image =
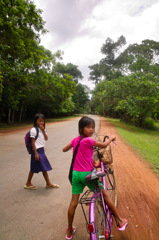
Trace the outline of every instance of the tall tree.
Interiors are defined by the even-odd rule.
[[[118,56],[117,61],[122,70],[127,74],[129,73],[142,72],[146,74],[149,73],[151,73],[155,75],[159,73],[159,42],[158,42],[151,40],[145,40],[140,44],[132,44],[130,45]]]
[[[11,120],[11,113],[12,115],[12,120],[14,120],[14,112],[18,110],[18,106],[20,101],[24,94],[23,90],[27,81],[28,81],[27,74],[33,67],[36,58],[34,54],[37,50],[37,41],[40,41],[40,33],[45,33],[46,31],[44,28],[44,22],[41,16],[41,10],[37,10],[35,6],[32,1],[26,0],[5,0],[7,1],[0,0],[0,35],[1,33],[0,42],[0,57],[2,82],[2,103],[0,113],[7,111],[8,119],[8,124]]]
[[[121,71],[120,70],[119,59],[117,62],[118,57],[120,54],[121,48],[126,44],[126,40],[124,36],[120,36],[116,42],[114,42],[111,38],[107,38],[105,42],[102,46],[101,49],[101,53],[106,56],[102,59],[101,59],[99,63],[89,66],[90,70],[91,70],[89,79],[94,82],[97,83],[104,78],[108,80],[114,79],[117,78],[122,75]]]
[[[59,74],[61,74],[61,76],[65,76],[63,75],[68,73],[69,74],[70,74],[75,82],[76,83],[78,83],[78,81],[83,79],[83,77],[81,71],[77,68],[79,67],[71,63],[67,63],[66,65],[62,63],[59,62],[55,65],[54,70]]]
[[[145,75],[145,74],[141,72],[137,74],[132,74],[128,76],[121,77],[117,79],[109,81],[105,80],[100,82],[95,88],[93,92],[92,99],[94,107],[94,111],[98,113],[103,115],[116,116],[120,117],[122,120],[135,123],[136,126],[145,127],[145,121],[147,117],[151,117],[158,116],[159,100],[159,76],[156,76],[156,78],[150,73]]]
[[[90,90],[86,85],[82,85],[80,82],[79,84],[77,84],[76,90],[72,97],[72,99],[75,105],[75,113],[85,113],[89,111],[89,103],[90,101],[89,96]]]
[[[95,84],[95,85],[99,83],[102,77],[102,73],[100,64],[96,63],[97,64],[91,65],[89,67],[90,71],[91,69],[90,73],[89,80],[93,81]]]

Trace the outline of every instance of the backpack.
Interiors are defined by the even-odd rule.
[[[32,150],[32,144],[30,135],[30,131],[28,132],[27,132],[24,138],[25,139],[25,143],[28,153],[31,154]],[[39,129],[37,127],[33,127],[36,129],[36,133],[35,140],[36,142],[37,137],[38,139]]]

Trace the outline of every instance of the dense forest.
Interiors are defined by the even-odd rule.
[[[120,36],[116,42],[109,38],[108,37],[101,48],[101,52],[104,56],[99,63],[89,66],[90,70],[90,80],[95,82],[96,86],[92,93],[91,106],[92,111],[98,114],[105,115],[113,117],[117,117],[126,122],[130,122],[137,126],[145,128],[154,128],[153,120],[159,119],[159,43],[152,40],[145,40],[140,44],[133,44],[126,47],[126,40],[124,36]]]
[[[147,39],[142,41],[140,45],[136,43],[128,45],[124,36],[121,36],[115,41],[108,37],[101,47],[101,51],[103,58],[95,64],[89,66],[90,72],[89,80],[95,83],[95,87],[90,96],[90,89],[81,83],[83,78],[82,74],[78,67],[72,63],[65,64],[62,62],[64,53],[59,50],[53,53],[40,44],[40,35],[48,33],[44,26],[45,23],[41,16],[42,12],[34,4],[31,0],[0,0],[0,99],[0,122],[4,122],[11,123],[24,121],[33,117],[36,112],[43,112],[48,118],[53,117],[84,113],[93,113],[113,117],[117,117],[126,122],[130,122],[141,127],[153,127],[153,121],[159,119],[159,42]]]
[[[63,54],[60,50],[53,53],[47,49],[40,45],[40,35],[48,32],[44,27],[45,22],[43,20],[41,16],[41,10],[37,9],[33,2],[29,0],[0,0],[0,84],[0,122],[6,122],[10,123],[19,122],[32,118],[36,112],[43,112],[48,117],[53,117],[84,112],[89,110],[89,88],[78,82],[84,78],[77,66],[71,63],[65,64],[62,63],[62,58]]]

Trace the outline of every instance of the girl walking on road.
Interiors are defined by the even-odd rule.
[[[35,190],[38,188],[31,183],[34,173],[37,173],[42,172],[44,178],[46,182],[46,188],[59,188],[59,185],[55,184],[52,184],[49,178],[47,171],[53,170],[45,154],[44,148],[45,144],[45,141],[49,140],[45,129],[45,117],[43,114],[39,113],[37,113],[34,117],[34,123],[33,127],[30,131],[30,135],[32,143],[32,148],[31,159],[30,170],[26,184],[24,187],[26,189]]]
[[[72,239],[73,234],[75,233],[76,229],[73,225],[73,221],[75,213],[76,208],[78,204],[79,197],[83,190],[86,185],[92,190],[96,187],[89,184],[85,182],[85,177],[94,169],[94,165],[92,157],[93,153],[93,146],[103,148],[107,147],[111,142],[111,141],[115,140],[115,136],[113,135],[105,142],[101,142],[94,140],[96,139],[91,138],[95,130],[95,124],[94,120],[88,117],[82,117],[79,122],[79,136],[73,139],[67,146],[63,148],[63,152],[67,151],[73,147],[73,151],[74,153],[76,147],[80,140],[80,144],[76,156],[73,167],[72,182],[72,198],[69,206],[68,213],[68,226],[66,234],[66,239]],[[120,217],[118,212],[114,204],[109,196],[106,191],[101,184],[101,191],[102,189],[104,199],[106,203],[113,213],[114,217],[115,217],[118,228],[120,231],[124,231],[128,223],[129,222],[125,219]]]

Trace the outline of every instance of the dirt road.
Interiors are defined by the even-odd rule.
[[[118,199],[118,206],[117,206],[121,216],[123,216],[129,220],[129,224],[125,232],[120,233],[114,225],[113,230],[113,235],[115,235],[114,240],[159,240],[159,178],[151,171],[149,166],[125,143],[121,137],[117,135],[115,128],[107,121],[101,118],[101,125],[99,135],[106,133],[107,135],[115,133],[117,137],[117,146],[113,146],[114,170],[117,183]]]
[[[0,149],[1,153],[0,160],[0,182],[1,186],[0,209],[1,222],[0,227],[0,240],[60,240],[65,239],[65,232],[67,220],[67,210],[71,195],[71,187],[67,179],[69,166],[71,159],[72,152],[62,153],[61,149],[74,137],[78,134],[77,127],[78,119],[46,125],[49,137],[49,140],[46,145],[46,153],[53,167],[53,171],[48,172],[52,182],[60,184],[60,189],[45,189],[45,181],[40,173],[34,176],[33,182],[39,189],[35,191],[29,191],[23,189],[29,169],[29,156],[25,149],[23,140],[26,130],[17,131],[19,132],[0,136]],[[128,219],[129,225],[125,232],[120,233],[114,225],[113,230],[114,240],[159,240],[159,179],[151,171],[148,165],[138,157],[138,156],[117,134],[115,128],[109,123],[101,118],[100,125],[100,129],[97,135],[116,133],[117,137],[117,146],[113,146],[114,167],[117,184],[118,194],[118,208],[120,215]],[[80,206],[77,209],[74,223],[77,227],[77,232],[72,239],[81,240],[89,240],[88,235],[86,231],[84,219]],[[94,116],[98,128],[98,117]]]

